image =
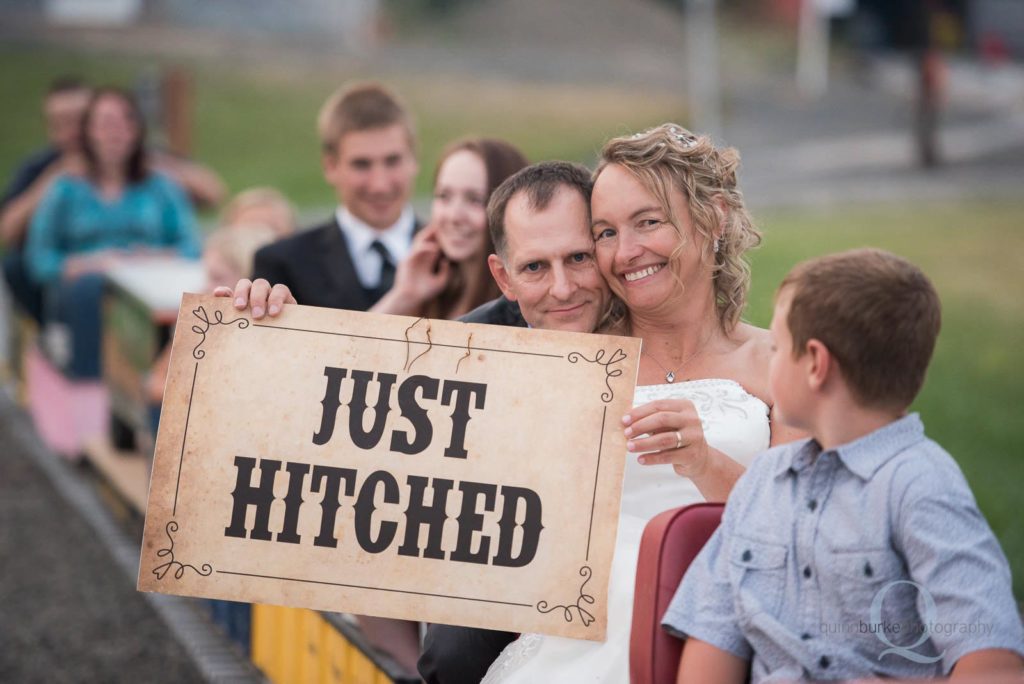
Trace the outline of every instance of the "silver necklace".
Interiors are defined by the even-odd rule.
[[[699,354],[710,340],[713,332],[713,328],[694,352],[686,358],[673,370],[669,370],[644,348],[641,352],[646,355],[658,365],[665,373],[665,381],[670,384],[674,382],[677,373],[688,363]]]

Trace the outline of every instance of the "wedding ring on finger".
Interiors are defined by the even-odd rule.
[[[680,449],[684,446],[683,439],[681,434],[679,430],[675,431],[676,441],[675,449]]]

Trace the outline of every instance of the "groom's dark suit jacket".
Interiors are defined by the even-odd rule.
[[[359,279],[346,241],[336,220],[333,216],[328,222],[288,237],[261,248],[255,255],[253,279],[264,278],[272,284],[283,284],[288,286],[298,303],[304,305],[360,311],[367,311],[383,293],[364,288]],[[421,225],[417,219],[415,230],[419,230]]]
[[[418,662],[419,673],[428,684],[479,684],[489,667],[507,645],[517,638],[515,633],[456,626],[433,624],[428,627],[424,643],[424,650]],[[479,307],[460,319],[466,322],[522,327],[527,325],[516,303],[501,297]]]
[[[515,327],[527,327],[527,323],[523,318],[517,303],[509,300],[502,296],[476,308],[459,319],[464,322],[479,323]]]

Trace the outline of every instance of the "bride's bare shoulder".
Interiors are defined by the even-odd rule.
[[[753,362],[767,364],[770,359],[771,351],[771,339],[769,330],[746,323],[740,322],[733,331],[732,337],[737,344],[736,352],[741,355],[746,356]]]
[[[768,373],[771,354],[771,340],[769,331],[747,323],[739,323],[733,331],[732,337],[736,344],[732,360],[736,373],[741,376],[741,383],[752,394],[771,404],[768,380]]]

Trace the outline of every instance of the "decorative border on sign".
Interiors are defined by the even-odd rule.
[[[526,608],[531,608],[531,604],[464,596],[441,594],[394,588],[369,586],[323,580],[295,577],[269,575],[245,572],[225,570],[217,570],[218,574],[303,583],[328,586],[341,587],[419,596],[460,600]]]
[[[473,346],[471,333],[464,344],[441,343],[432,339],[429,320],[420,318],[407,328],[401,339],[322,330],[306,329],[256,323],[242,317],[226,321],[222,312],[214,309],[212,320],[202,305],[191,311],[199,321],[191,330],[202,337],[191,352],[196,360],[179,460],[172,516],[176,511],[184,453],[186,448],[191,406],[195,391],[199,364],[206,354],[202,347],[211,328],[216,325],[236,326],[239,330],[250,327],[337,336],[403,344],[406,352],[404,369],[407,373],[415,363],[435,347],[458,349],[463,352],[454,367],[457,374],[462,362],[471,357],[473,350],[568,360],[572,364],[582,361],[604,367],[606,391],[601,394],[602,401],[608,405],[616,396],[610,380],[624,375],[623,369],[612,367],[628,358],[628,354],[620,347],[610,353],[604,349],[595,350],[593,359],[578,351],[563,355]],[[269,575],[221,569],[216,571],[220,574],[359,589],[487,603],[513,607],[532,608],[545,615],[561,609],[564,621],[571,624],[578,618],[584,627],[592,625],[597,619],[588,609],[597,600],[584,589],[594,574],[589,564],[579,568],[579,576],[583,578],[575,603],[551,605],[546,599],[533,604],[466,596],[437,594],[396,588],[374,587],[306,578]],[[170,520],[165,529],[170,545],[157,551],[157,556],[168,560],[151,571],[158,580],[163,580],[173,568],[174,579],[181,580],[189,569],[205,578],[216,572],[208,562],[198,567],[175,559],[173,534],[179,530],[178,522]],[[593,528],[597,484],[601,464],[607,407],[605,406],[594,474],[594,487],[587,540],[586,562],[588,562]],[[427,324],[425,332],[426,342],[411,339],[410,333],[425,320]],[[413,356],[412,345],[424,345],[426,349]]]
[[[202,325],[198,324],[193,325],[192,331],[201,336],[200,340],[193,349],[192,354],[196,360],[202,360],[206,354],[205,350],[201,349],[206,340],[206,335],[210,328],[215,325],[233,325],[237,323],[240,330],[249,327],[250,323],[248,319],[242,317],[229,321],[225,321],[222,311],[214,310],[213,320],[211,321],[208,314],[203,306],[200,306],[191,312],[199,320]]]
[[[298,328],[262,323],[254,323],[253,328],[307,333],[386,342],[402,343],[407,348],[411,345],[425,345],[429,348],[447,348],[465,350],[467,343],[454,344],[444,343],[431,339],[427,342],[413,340],[407,337],[399,338],[354,334],[345,332]],[[560,359],[565,358],[563,355],[546,353],[483,347],[474,347],[474,351],[485,352],[490,352],[546,358]],[[415,323],[406,330],[412,329],[416,325]]]
[[[595,468],[594,483],[590,513],[590,520],[588,530],[586,553],[585,559],[589,562],[589,556],[593,527],[593,522],[596,505],[596,498],[603,446],[603,439],[605,428],[608,409],[606,405],[603,410],[602,419],[601,430],[599,434],[599,441]]]
[[[607,391],[601,394],[601,399],[606,403],[610,403],[614,398],[614,392],[610,382],[611,378],[619,377],[624,373],[621,368],[613,369],[609,367],[626,359],[627,355],[620,347],[612,353],[607,361],[604,361],[606,350],[598,349],[593,359],[588,358],[579,352],[570,352],[566,357],[569,362],[574,364],[581,360],[590,363],[594,363],[604,367],[606,374],[605,380]]]
[[[163,580],[169,571],[174,567],[174,579],[181,580],[188,568],[204,577],[211,575],[213,571],[212,565],[206,563],[202,564],[201,569],[197,568],[193,565],[180,562],[174,558],[174,539],[172,533],[177,532],[179,528],[177,521],[172,520],[167,523],[165,530],[170,546],[157,551],[157,557],[162,558],[169,557],[168,561],[154,568],[152,572],[158,580]]]
[[[594,616],[580,604],[595,604],[595,599],[592,595],[585,593],[584,588],[592,576],[592,569],[587,565],[580,567],[579,574],[585,579],[579,589],[579,595],[575,603],[570,605],[559,605],[549,606],[548,602],[544,600],[537,603],[536,608],[540,613],[546,614],[558,609],[562,609],[564,619],[568,624],[574,621],[574,609],[585,627],[596,621]]]
[[[198,375],[199,362],[197,361],[194,366],[194,371],[187,409],[185,424],[182,439],[182,443],[177,470],[175,491],[172,510],[172,516],[176,516],[176,509],[180,487],[181,473],[187,440],[188,431],[192,404],[195,391],[195,387]]]

